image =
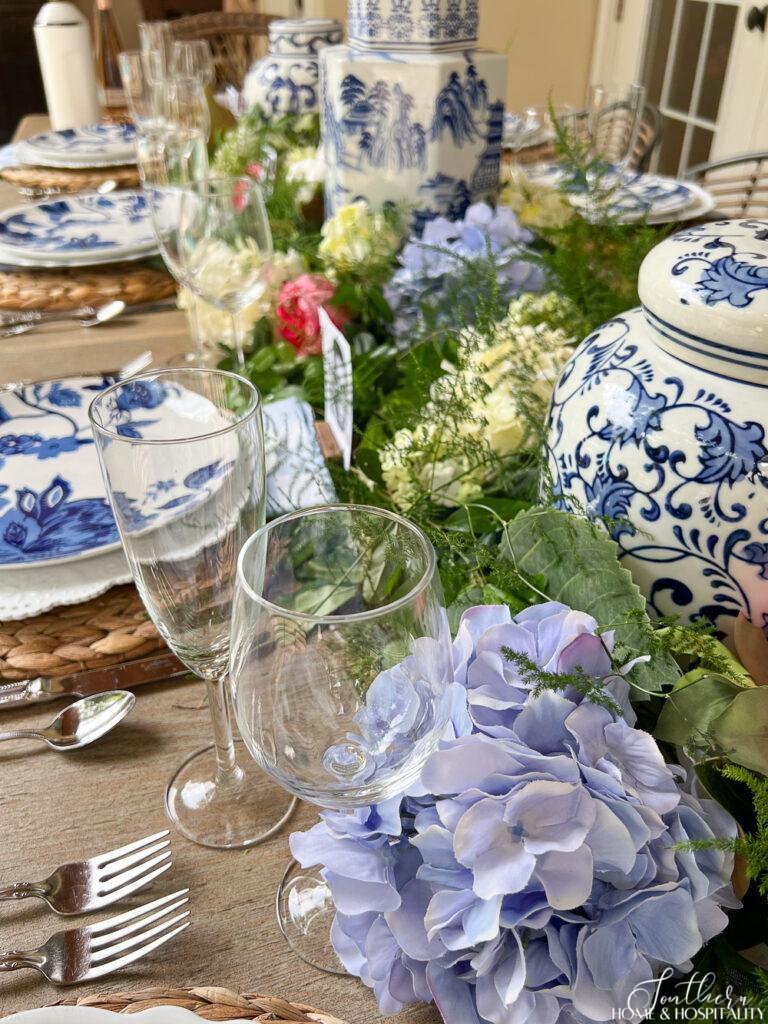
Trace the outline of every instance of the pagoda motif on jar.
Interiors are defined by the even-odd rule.
[[[343,204],[363,198],[373,207],[405,203],[413,208],[416,229],[437,215],[460,218],[470,203],[486,196],[498,186],[506,83],[506,57],[477,48],[478,0],[349,0],[349,45],[327,48],[321,56],[323,146],[327,165],[326,202],[329,215]]]
[[[622,558],[656,614],[679,616],[685,624],[706,616],[727,639],[731,637],[738,612],[768,631],[768,220],[745,219],[706,223],[682,231],[654,247],[641,266],[638,288],[642,306],[614,318],[585,339],[562,372],[553,395],[548,427],[548,477],[562,506],[604,520],[620,547]]]
[[[325,47],[340,43],[343,36],[342,26],[338,20],[330,18],[308,18],[304,19],[277,19],[269,24],[269,53],[252,65],[245,78],[243,92],[247,108],[258,107],[267,121],[288,114],[320,113],[318,53]]]

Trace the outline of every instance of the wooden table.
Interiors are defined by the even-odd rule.
[[[61,861],[94,855],[166,827],[162,794],[167,780],[189,752],[211,742],[210,724],[200,683],[160,683],[137,690],[137,708],[110,738],[84,750],[63,756],[33,745],[3,745],[0,749],[0,881],[43,879]],[[198,847],[175,835],[173,842],[174,869],[150,893],[156,895],[189,886],[193,926],[151,957],[103,981],[67,990],[72,994],[144,987],[159,984],[224,986],[239,991],[258,991],[310,1003],[354,1024],[373,1024],[381,1019],[371,993],[358,980],[324,975],[304,964],[287,947],[275,923],[274,896],[288,857],[287,836],[290,828],[307,828],[317,816],[311,807],[301,806],[284,832],[247,852],[216,852]],[[119,320],[95,329],[53,328],[2,341],[0,381],[111,368],[149,347],[159,360],[182,349],[187,341],[183,314],[170,312]],[[0,903],[0,948],[30,948],[64,925],[40,903]],[[32,971],[0,975],[0,1011],[30,1008],[55,1001],[61,994]],[[46,725],[58,706],[41,704],[37,708],[2,712],[2,724],[8,728]],[[390,1020],[412,1024],[434,1024],[440,1019],[433,1008],[415,1007]],[[0,184],[0,207],[20,201],[12,188]],[[26,135],[45,127],[42,118],[29,118],[19,130]]]

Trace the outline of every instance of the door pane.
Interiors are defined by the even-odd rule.
[[[707,56],[705,62],[697,113],[698,116],[716,122],[729,57],[736,19],[739,8],[732,5],[716,4]]]
[[[700,0],[683,0],[683,7],[675,54],[673,58],[674,62],[667,104],[669,108],[685,113],[689,112],[705,19],[708,5]]]
[[[661,173],[676,176],[678,172],[678,167],[686,126],[685,122],[666,116],[663,120],[663,143],[660,153],[657,170]]]
[[[688,167],[702,163],[708,160],[715,132],[699,127],[692,128],[692,139],[687,161]]]
[[[649,100],[658,106],[660,102],[670,40],[676,0],[653,0],[649,17],[649,33],[646,41],[642,79],[645,84]]]

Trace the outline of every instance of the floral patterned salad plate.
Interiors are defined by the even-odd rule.
[[[119,546],[118,533],[106,495],[87,411],[94,397],[114,382],[112,378],[80,377],[27,385],[0,393],[0,570],[12,570],[60,563],[104,552]],[[316,438],[310,406],[291,398],[264,407],[268,508],[272,515],[300,507],[334,500],[333,487]],[[226,478],[233,453],[226,448],[231,436],[204,466],[196,462],[170,467],[161,479],[148,481],[143,495],[117,494],[126,522],[134,511],[137,528],[150,528],[206,500]],[[161,424],[165,434],[169,418],[177,422],[182,437],[182,428],[199,419],[199,403],[208,400],[182,388],[139,379],[122,385],[113,410],[113,426],[121,436],[151,440]]]
[[[138,253],[147,254],[156,250],[156,241],[146,197],[140,191],[127,191],[106,195],[87,193],[51,199],[9,209],[0,213],[0,261],[11,262],[15,259],[30,261],[42,260],[57,264],[70,265],[83,259],[96,260],[128,258]]]
[[[93,167],[117,165],[135,162],[134,144],[136,132],[134,125],[122,124],[97,124],[82,127],[41,133],[21,143],[21,156],[25,162],[41,166],[64,167]]]
[[[605,190],[606,200],[600,207],[600,214],[608,213],[622,222],[627,223],[645,218],[657,223],[678,219],[687,208],[700,201],[702,190],[692,183],[673,178],[669,176],[632,171],[614,172],[609,167],[600,178],[599,187]],[[568,172],[561,165],[549,164],[528,172],[536,179],[553,186],[565,186],[572,204],[588,218],[592,216],[591,206],[595,203],[595,195],[577,177],[572,183],[568,182]]]

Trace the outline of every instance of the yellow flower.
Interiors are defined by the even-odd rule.
[[[521,166],[512,165],[507,170],[500,196],[500,202],[514,210],[522,224],[534,228],[561,228],[573,216],[574,212],[567,199],[561,192],[552,186],[534,181]]]
[[[381,212],[372,212],[364,201],[360,200],[343,206],[325,222],[322,228],[322,239],[319,249],[319,255],[330,269],[346,271],[361,267],[368,263],[381,262],[390,258],[398,246],[400,239]]]

